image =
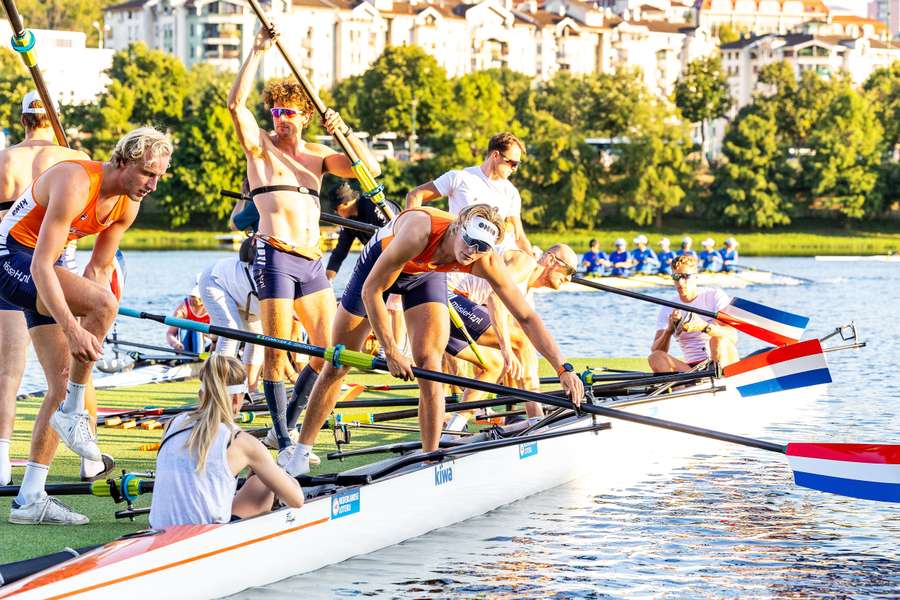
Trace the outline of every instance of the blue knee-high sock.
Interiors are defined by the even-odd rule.
[[[278,441],[279,449],[285,448],[291,445],[291,440],[289,436],[288,429],[286,422],[287,398],[284,383],[280,381],[276,382],[264,380],[263,385],[266,402],[272,421],[272,426],[274,430]]]
[[[318,377],[318,373],[310,366],[306,365],[297,378],[291,400],[287,408],[287,424],[288,428],[296,427],[300,415],[307,405],[313,388]]]

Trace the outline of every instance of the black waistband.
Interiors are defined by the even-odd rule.
[[[0,202],[0,211],[3,211],[8,210],[12,207],[15,202],[14,200],[12,201],[8,201]]]
[[[262,186],[251,190],[249,194],[251,199],[260,194],[279,191],[290,191],[313,196],[317,198],[319,197],[318,191],[304,187],[287,185],[274,185],[270,186]]]

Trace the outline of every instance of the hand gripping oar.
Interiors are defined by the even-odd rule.
[[[796,342],[801,338],[810,320],[808,317],[776,309],[747,300],[735,297],[725,309],[718,311],[712,311],[688,305],[598,283],[575,275],[571,280],[580,285],[685,311],[716,319],[752,336],[772,344],[780,346]]]
[[[33,49],[36,42],[34,34],[25,28],[23,21],[17,10],[14,0],[2,0],[4,8],[13,31],[12,44],[12,49],[19,53],[25,65],[28,69],[50,121],[58,144],[68,148],[68,144],[53,102],[50,96],[41,72],[37,64],[37,59]]]
[[[335,131],[333,135],[351,162],[351,167],[363,190],[363,194],[375,204],[388,221],[395,217],[392,210],[385,200],[384,187],[376,182],[356,152],[349,143],[346,136],[341,131]],[[314,105],[320,116],[324,117],[327,107],[316,92],[311,83],[297,67],[279,39],[275,38],[274,43],[292,72]],[[257,0],[248,0],[251,7],[265,29],[271,33],[275,31],[273,25],[263,11]]]
[[[798,485],[853,497],[900,502],[900,445],[820,444],[780,444],[726,433],[587,403],[577,406],[567,399],[420,368],[412,367],[413,374],[418,378],[499,394],[506,394],[523,399],[597,415],[665,429],[787,455]],[[389,370],[386,361],[360,352],[348,350],[340,346],[325,348],[288,340],[161,315],[151,314],[120,306],[119,315],[152,320],[168,325],[322,358],[335,365],[368,370]]]

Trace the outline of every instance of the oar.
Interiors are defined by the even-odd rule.
[[[612,418],[787,455],[795,474],[795,481],[798,485],[853,497],[900,502],[900,445],[878,444],[779,444],[656,418],[583,402],[578,408],[572,401],[551,395],[524,390],[420,368],[412,367],[413,374],[418,378],[499,394],[507,394],[523,399]],[[288,340],[161,315],[147,313],[120,306],[118,314],[136,318],[153,320],[164,324],[322,358],[337,365],[365,370],[389,370],[386,361],[361,352],[349,350],[341,346],[325,348]],[[827,448],[816,455],[816,448]],[[860,461],[868,464],[860,467]]]
[[[477,344],[468,331],[461,317],[451,303],[448,303],[447,305],[451,323],[462,332],[470,348],[473,352],[478,362],[483,368],[487,368],[487,364],[481,353]]]
[[[130,496],[134,497],[152,491],[153,481],[134,476],[127,477],[89,482],[46,484],[44,488],[47,494],[54,496],[67,495],[91,495],[97,497],[111,497],[115,499]],[[18,496],[20,485],[9,485],[0,487],[0,497]]]
[[[394,217],[393,211],[385,200],[384,189],[383,185],[377,184],[372,176],[353,148],[349,143],[347,138],[341,131],[335,131],[334,136],[349,159],[353,170],[363,190],[363,194],[375,204],[388,221]],[[304,74],[299,70],[281,42],[281,38],[275,38],[274,43],[293,74],[300,84],[315,107],[320,116],[324,118],[327,107],[316,92],[314,87]],[[257,0],[248,0],[249,4],[265,29],[271,33],[275,31],[273,25],[265,14]]]
[[[52,99],[48,91],[40,69],[37,64],[37,58],[34,49],[36,41],[34,34],[25,28],[24,24],[13,0],[2,0],[4,8],[13,32],[12,43],[12,49],[19,53],[25,65],[28,69],[45,110],[49,118],[58,144],[65,147],[69,147]]]
[[[794,275],[773,271],[766,269],[761,269],[750,266],[737,264],[730,267],[736,269],[743,271],[760,272],[766,272],[780,277],[794,279],[804,283],[816,283],[815,280]]]
[[[177,350],[173,348],[154,345],[124,340],[116,338],[105,338],[105,343],[115,346],[124,346],[174,354],[177,355],[202,360],[210,357],[208,352],[201,353],[192,352],[181,350]]]
[[[810,320],[808,317],[769,307],[752,301],[734,297],[725,309],[718,311],[711,311],[681,303],[606,285],[576,276],[571,280],[580,285],[629,297],[716,319],[758,339],[780,346],[796,342],[801,338]]]
[[[345,227],[366,233],[373,234],[379,230],[378,226],[342,217],[341,216],[323,211],[320,214],[319,220],[326,223]],[[252,201],[252,198],[237,192],[223,189],[219,191],[221,196],[247,201]]]

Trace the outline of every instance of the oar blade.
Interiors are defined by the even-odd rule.
[[[793,390],[831,383],[832,379],[825,355],[819,340],[814,339],[796,343],[751,356],[724,368],[724,375],[729,386],[735,388],[742,397],[751,397],[783,391]]]
[[[809,323],[809,317],[777,309],[741,298],[733,298],[729,305],[718,312],[718,319],[749,335],[775,345],[782,346],[800,341]]]
[[[789,443],[786,452],[797,485],[808,488],[850,497],[885,502],[900,502],[900,445],[881,444]]]

